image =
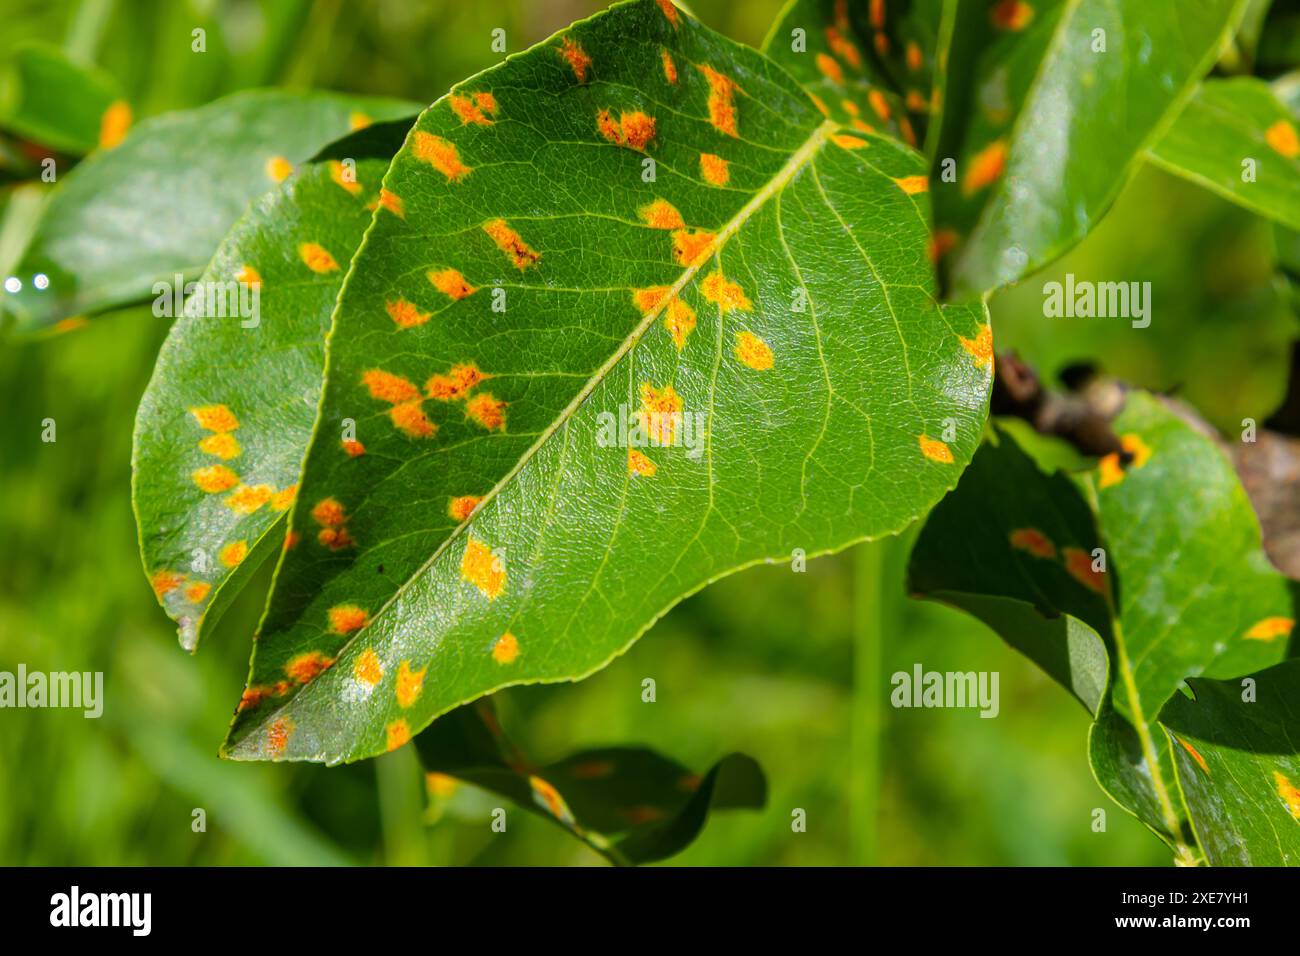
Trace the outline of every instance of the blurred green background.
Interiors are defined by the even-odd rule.
[[[581,684],[512,689],[497,696],[506,729],[540,762],[585,745],[643,742],[700,770],[731,749],[756,756],[770,778],[768,810],[719,814],[675,864],[1071,865],[1168,864],[1163,845],[1106,798],[1092,778],[1084,751],[1089,717],[1068,695],[973,619],[903,595],[907,537],[810,562],[802,575],[781,564],[735,574],[677,607],[623,657]],[[0,669],[104,671],[107,706],[97,722],[68,711],[0,711],[0,864],[595,864],[598,857],[540,818],[514,812],[505,835],[489,830],[490,799],[462,790],[438,821],[425,819],[423,785],[412,749],[344,768],[226,764],[215,756],[241,688],[268,568],[193,659],[183,654],[141,571],[129,494],[132,419],[166,326],[142,308],[99,318],[75,333],[0,347]],[[1280,400],[1294,322],[1277,279],[1272,228],[1192,186],[1148,168],[1140,172],[1099,230],[1067,259],[992,303],[999,348],[1014,347],[1047,374],[1079,360],[1097,362],[1132,382],[1181,392],[1224,428],[1246,415],[1264,417]],[[592,0],[481,0],[477,2],[234,0],[0,0],[0,63],[14,45],[34,37],[58,44],[117,77],[139,117],[199,103],[235,89],[267,84],[307,85],[433,101],[452,83],[495,62],[490,31],[503,27],[513,52],[604,6]],[[1153,327],[1134,331],[1122,320],[1045,320],[1041,284],[1068,271],[1079,277],[1153,281]],[[971,710],[891,710],[889,675],[919,662],[928,669],[1001,672],[1001,714],[987,721]],[[705,22],[741,41],[759,43],[781,0],[698,0],[691,6]],[[189,53],[194,27],[208,30],[208,55]],[[643,678],[657,680],[658,702],[641,703]],[[39,440],[44,418],[57,420],[57,443]],[[207,811],[207,833],[191,832],[192,809]],[[807,833],[790,830],[795,807],[807,812]],[[1106,832],[1091,829],[1097,807],[1107,811]]]

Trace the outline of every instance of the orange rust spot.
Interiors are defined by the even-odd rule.
[[[507,403],[497,399],[490,393],[480,393],[467,401],[465,408],[467,416],[489,431],[505,429],[505,410]]]
[[[328,527],[322,529],[318,534],[318,542],[332,551],[345,550],[353,545],[354,541],[346,528],[336,528]]]
[[[703,280],[700,286],[701,292],[707,300],[718,305],[724,315],[733,310],[750,311],[752,304],[739,284],[727,279],[721,271],[714,271]]]
[[[873,35],[873,40],[875,48],[880,56],[887,56],[890,50],[890,44],[888,36],[882,32],[878,32]]]
[[[280,512],[287,510],[293,503],[297,493],[297,484],[293,484],[272,495],[270,499],[270,505],[275,511]]]
[[[675,85],[678,80],[678,72],[674,61],[670,53],[667,49],[661,49],[661,57],[664,77],[669,84]]]
[[[1103,457],[1099,462],[1099,488],[1110,487],[1122,481],[1126,473],[1117,453],[1112,453]],[[1132,456],[1127,469],[1135,469],[1143,467],[1151,457],[1151,450],[1139,436],[1129,432],[1120,438],[1121,446]]]
[[[371,117],[362,112],[354,111],[349,115],[349,127],[351,131],[357,131],[369,127],[373,122]]]
[[[1152,451],[1137,433],[1125,433],[1121,438],[1121,445],[1132,457],[1130,468],[1141,468],[1149,461]]]
[[[710,123],[721,132],[732,137],[738,137],[736,105],[734,99],[737,86],[734,80],[706,65],[699,65],[698,69],[704,74],[709,86],[708,107]]]
[[[428,280],[443,294],[454,300],[464,299],[478,290],[468,283],[463,275],[457,270],[452,267],[437,271],[431,271],[427,273]]]
[[[399,299],[395,301],[387,302],[385,307],[389,316],[399,328],[407,329],[425,324],[431,317],[431,313],[422,312],[412,303],[404,299]]]
[[[657,0],[658,5],[666,18],[675,29],[678,25],[679,19],[679,14],[677,9],[671,0]]]
[[[217,433],[204,438],[198,443],[201,450],[224,460],[229,460],[239,455],[242,451],[238,442],[230,433]]]
[[[1281,771],[1274,771],[1274,778],[1278,794],[1292,817],[1300,822],[1300,791]]]
[[[292,550],[298,543],[301,537],[298,531],[290,530],[286,535],[283,547],[284,551]]]
[[[1265,130],[1265,139],[1269,146],[1285,158],[1294,159],[1300,156],[1300,139],[1294,125],[1285,119],[1280,119]]]
[[[680,213],[673,205],[662,199],[657,199],[649,204],[640,208],[637,213],[644,223],[651,228],[667,230],[680,229],[685,228],[685,223]]]
[[[450,517],[458,522],[462,522],[468,519],[483,498],[479,496],[468,495],[450,498],[448,512]]]
[[[689,305],[675,297],[669,302],[665,316],[664,323],[679,351],[683,349],[689,336],[694,329],[697,321],[695,312]]]
[[[283,754],[294,729],[294,723],[289,718],[277,718],[268,730],[268,750],[277,757]]]
[[[372,648],[367,648],[359,656],[354,665],[354,677],[359,681],[372,687],[378,685],[382,680],[383,672],[380,660]]]
[[[365,610],[355,605],[339,605],[328,610],[329,628],[332,633],[346,635],[362,628],[368,623],[368,616]]]
[[[657,465],[641,452],[635,449],[629,449],[628,454],[627,465],[629,474],[653,477],[657,470]]]
[[[643,314],[651,312],[657,308],[663,300],[665,296],[669,294],[670,288],[666,286],[652,287],[632,290],[633,301],[636,308]]]
[[[451,94],[448,100],[450,107],[460,120],[462,125],[471,123],[484,126],[493,125],[494,120],[488,117],[496,113],[496,102],[491,93],[482,93],[473,95]]]
[[[972,158],[962,185],[963,194],[968,196],[990,185],[999,179],[1004,172],[1007,154],[1007,144],[1000,139],[989,144]]]
[[[335,499],[330,496],[319,501],[313,508],[311,513],[314,520],[323,527],[339,527],[346,523],[347,519],[344,507]]]
[[[929,103],[924,94],[917,90],[909,90],[906,95],[905,102],[908,109],[916,113],[924,113],[928,111],[929,107]]]
[[[321,274],[340,269],[338,264],[332,255],[318,243],[303,243],[299,248],[299,253],[302,260],[312,271]]]
[[[284,157],[276,155],[269,158],[264,166],[266,175],[274,182],[281,183],[293,173],[293,164]]]
[[[437,432],[437,426],[424,414],[420,400],[416,400],[395,405],[388,410],[389,417],[395,427],[410,437],[417,438],[430,438]]]
[[[606,110],[602,109],[597,113],[597,129],[607,141],[632,150],[643,151],[654,138],[656,131],[656,123],[654,118],[640,111],[621,114],[617,123]]]
[[[871,0],[869,8],[869,20],[872,27],[878,30],[883,28],[885,24],[885,4],[884,0]]]
[[[417,158],[430,164],[450,181],[458,181],[472,172],[472,168],[465,166],[460,160],[456,146],[446,139],[421,131],[417,131],[414,140],[414,153]]]
[[[249,686],[243,691],[238,707],[239,712],[255,707],[271,696],[271,689],[264,686]]]
[[[809,91],[808,95],[818,110],[825,116],[829,118],[830,113],[824,101],[819,97]]]
[[[852,127],[858,131],[873,134],[876,132],[875,127],[859,118],[855,117],[852,121]]]
[[[859,149],[868,147],[871,144],[867,141],[858,137],[845,134],[837,134],[831,137],[835,143],[841,147],[847,149]]]
[[[831,56],[825,53],[818,53],[815,58],[816,66],[823,75],[832,82],[841,85],[845,82],[842,68]]]
[[[241,485],[229,496],[225,500],[225,504],[232,510],[239,514],[246,515],[253,514],[270,500],[274,492],[273,488],[268,484],[260,484],[255,486]]]
[[[349,457],[354,458],[365,455],[365,446],[359,441],[348,439],[341,440],[341,447]]]
[[[125,137],[133,121],[133,115],[129,104],[122,100],[118,100],[109,105],[101,117],[98,143],[101,149],[110,149],[120,144]]]
[[[229,432],[239,428],[239,421],[226,405],[221,404],[199,407],[189,409],[201,428],[216,432]]]
[[[932,235],[928,248],[928,255],[931,261],[937,263],[955,247],[959,238],[956,232],[950,229],[940,229]]]
[[[388,751],[392,751],[407,743],[410,739],[410,731],[409,726],[404,718],[399,718],[386,726],[386,746]]]
[[[1024,0],[998,0],[989,13],[990,20],[993,26],[1001,30],[1017,32],[1025,29],[1034,17],[1034,8]]]
[[[394,193],[385,188],[381,188],[377,202],[379,207],[387,210],[400,218],[405,219],[404,205],[402,199]]]
[[[184,580],[184,576],[176,572],[165,570],[156,571],[150,581],[155,594],[159,599],[179,587]]]
[[[1052,542],[1039,530],[1032,528],[1021,528],[1012,532],[1009,537],[1009,542],[1012,548],[1026,552],[1036,557],[1048,559],[1054,559],[1056,555],[1056,549]]]
[[[1099,479],[1098,483],[1100,488],[1108,488],[1123,480],[1124,472],[1117,454],[1112,453],[1104,456],[1098,463]]]
[[[928,178],[924,175],[915,175],[906,177],[895,179],[895,183],[908,195],[914,195],[920,193],[928,192]]]
[[[682,266],[693,266],[701,264],[711,254],[717,235],[711,232],[680,229],[672,233],[673,252],[675,261]]]
[[[256,288],[260,289],[262,285],[262,279],[258,271],[248,264],[243,264],[240,269],[235,275],[235,280],[251,288]]]
[[[406,709],[412,706],[420,696],[427,668],[416,671],[411,669],[409,660],[403,660],[399,666],[396,683],[396,696],[400,707]]]
[[[359,194],[362,189],[361,183],[356,180],[354,171],[350,172],[341,161],[334,160],[329,162],[330,177],[333,182],[354,196]]]
[[[395,404],[417,400],[422,396],[417,386],[404,377],[376,369],[363,372],[362,381],[373,398]]]
[[[429,379],[425,387],[428,398],[444,401],[458,400],[463,397],[486,377],[473,362],[454,365],[448,374],[436,374]]]
[[[334,659],[327,656],[319,651],[310,651],[294,656],[284,667],[285,672],[289,678],[300,684],[307,684],[333,665]]]
[[[923,65],[923,54],[918,44],[913,41],[909,41],[906,46],[905,53],[905,60],[910,70],[915,71],[920,70]]]
[[[485,224],[483,228],[486,234],[491,237],[499,249],[510,258],[516,268],[522,271],[537,264],[541,255],[524,242],[520,235],[502,219],[494,219]]]
[[[1278,616],[1261,619],[1244,634],[1245,639],[1271,641],[1281,637],[1286,637],[1290,635],[1294,627],[1294,619]]]
[[[742,364],[754,370],[770,370],[774,363],[773,354],[770,348],[763,339],[748,331],[740,331],[736,338],[735,355]]]
[[[1194,760],[1204,773],[1209,775],[1210,771],[1207,763],[1201,754],[1190,744],[1181,738],[1176,736],[1175,739]]]
[[[923,455],[930,460],[940,463],[949,464],[954,462],[954,458],[948,445],[943,441],[930,438],[922,433],[918,438],[919,447]]]
[[[481,540],[471,537],[463,555],[460,570],[462,578],[475,586],[489,599],[495,599],[503,592],[506,580],[506,571],[501,561]]]
[[[234,567],[244,560],[248,552],[247,541],[239,540],[228,544],[220,550],[218,557],[222,564],[228,567]]]
[[[617,122],[609,115],[608,111],[601,109],[597,115],[597,126],[598,130],[605,139],[616,144],[621,142],[622,134]]]
[[[917,139],[913,128],[910,122],[906,116],[901,116],[898,121],[898,124],[904,140],[909,145],[915,147],[917,144]]]
[[[847,98],[841,101],[841,106],[847,114],[853,117],[856,117],[860,115],[860,109],[854,101]]]
[[[651,805],[638,805],[620,809],[620,813],[631,825],[641,825],[656,822],[663,819],[664,813],[662,809]]]
[[[592,66],[592,60],[578,43],[569,36],[561,38],[561,47],[556,51],[569,65],[572,69],[578,82],[585,83],[588,69]]]
[[[512,633],[506,631],[494,644],[492,650],[492,656],[497,663],[504,665],[511,663],[518,658],[520,651],[518,640]]]
[[[992,330],[989,324],[981,324],[975,339],[968,339],[963,336],[959,336],[962,347],[972,356],[975,366],[979,368],[986,366],[992,367],[994,359]]]
[[[223,492],[239,484],[239,477],[227,467],[222,465],[205,466],[192,472],[192,478],[201,490],[210,494]]]
[[[188,601],[195,604],[201,603],[207,596],[211,589],[211,584],[204,582],[195,582],[185,589],[185,596]]]
[[[825,30],[828,45],[834,53],[852,67],[860,70],[862,66],[862,59],[861,54],[856,45],[841,33],[840,29],[835,26],[827,26]]]
[[[725,186],[729,181],[729,163],[721,157],[710,153],[701,153],[699,158],[701,173],[706,182],[715,186]]]
[[[888,121],[891,116],[891,110],[888,101],[884,95],[878,90],[872,89],[868,94],[868,100],[873,110],[879,117],[882,121]]]
[[[639,422],[654,443],[662,445],[672,444],[677,426],[681,419],[683,401],[671,385],[666,385],[661,389],[656,389],[648,380],[641,385],[641,398],[642,408],[638,413]]]
[[[1099,594],[1106,594],[1106,582],[1104,573],[1093,569],[1093,560],[1090,555],[1076,548],[1065,548],[1062,552],[1066,569],[1069,574],[1086,587]]]
[[[614,765],[611,761],[593,760],[576,765],[569,769],[569,773],[573,778],[582,780],[605,779],[612,775],[614,771]]]

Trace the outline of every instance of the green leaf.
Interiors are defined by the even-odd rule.
[[[81,156],[101,145],[110,145],[129,125],[131,113],[114,80],[106,74],[73,62],[58,49],[44,44],[28,44],[14,51],[8,67],[0,78],[0,127],[43,146]]]
[[[1190,679],[1192,698],[1176,693],[1161,711],[1160,722],[1169,735],[1179,782],[1198,841],[1212,865],[1261,866],[1300,866],[1300,714],[1300,660],[1293,659],[1250,675],[1252,697],[1246,700],[1246,679],[1224,680]]]
[[[319,400],[329,320],[348,262],[359,245],[379,198],[381,179],[413,120],[376,125],[333,144],[277,189],[258,200],[224,240],[179,319],[172,325],[136,418],[133,495],[145,568],[163,607],[179,625],[181,646],[194,651],[204,629],[213,626],[261,562],[284,542],[283,515],[291,503]],[[321,271],[308,243],[332,256],[336,266]]]
[[[578,679],[609,663],[677,601],[718,577],[761,560],[824,552],[903,529],[951,488],[979,440],[991,380],[991,336],[980,304],[940,309],[934,298],[926,209],[922,158],[890,138],[845,132],[825,120],[796,82],[762,55],[718,36],[676,9],[648,1],[619,5],[462,84],[423,115],[384,182],[405,203],[406,219],[378,216],[354,261],[334,317],[323,402],[291,522],[301,542],[285,554],[253,657],[249,705],[237,715],[225,753],[241,759],[356,760],[397,745],[442,713],[508,684]],[[332,664],[308,686],[274,694],[289,672]],[[342,421],[353,419],[366,454],[350,458],[339,446]],[[699,162],[705,152],[727,160],[728,182],[710,184]],[[648,431],[635,428],[645,402],[671,410]],[[710,248],[686,257],[674,252],[706,232],[715,237]],[[648,157],[655,160],[656,181],[642,179]]]
[[[482,700],[447,713],[415,739],[421,760],[430,777],[429,788],[435,801],[450,777],[500,795],[564,828],[614,864],[635,865],[666,859],[686,848],[701,832],[711,809],[761,809],[766,803],[766,779],[756,762],[743,754],[731,754],[716,762],[703,777],[652,750],[639,747],[607,747],[581,751],[545,765],[535,766],[503,734],[490,700]]]
[[[980,449],[955,492],[933,510],[915,546],[908,573],[912,592],[957,606],[980,618],[1074,693],[1096,717],[1090,736],[1090,758],[1099,782],[1119,803],[1176,846],[1190,843],[1165,741],[1153,726],[1160,709],[1187,676],[1233,676],[1280,661],[1293,613],[1289,583],[1268,565],[1252,509],[1227,460],[1214,444],[1153,397],[1134,392],[1115,424],[1134,460],[1125,470],[1113,455],[1080,479],[1043,474],[1006,434]],[[1095,559],[1104,551],[1104,572]]]
[[[159,295],[158,283],[174,283],[177,274],[193,280],[200,274],[223,237],[253,199],[272,189],[293,167],[348,132],[350,124],[410,116],[419,108],[402,102],[319,93],[259,91],[232,95],[200,108],[154,117],[134,128],[120,146],[96,153],[59,181],[40,226],[16,271],[25,284],[21,292],[0,298],[0,310],[12,316],[20,330],[36,329],[76,315],[103,310]],[[48,288],[42,290],[28,280],[37,273],[48,276]]]
[[[1159,166],[1199,184],[1252,211],[1293,228],[1300,228],[1300,138],[1294,117],[1265,81],[1250,77],[1206,80],[1166,135],[1152,149],[1149,155]]]
[[[1240,14],[1242,0],[1146,0],[1138,4],[1116,4],[1107,0],[1010,0],[990,5],[984,18],[963,17],[955,38],[938,160],[956,159],[955,182],[935,182],[936,223],[945,247],[953,249],[952,272],[956,293],[964,295],[995,288],[1033,272],[1077,243],[1107,210],[1138,160],[1158,137],[1212,64]],[[1094,52],[1104,39],[1105,52]]]

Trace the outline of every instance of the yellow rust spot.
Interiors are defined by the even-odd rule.
[[[909,195],[927,192],[929,183],[928,178],[924,175],[915,175],[899,178],[894,180],[901,190]]]
[[[986,146],[969,161],[966,174],[962,184],[963,194],[968,196],[996,182],[1003,175],[1007,154],[1007,146],[1004,140],[998,139]]]
[[[243,264],[240,269],[235,275],[235,280],[251,288],[255,288],[260,289],[262,285],[262,279],[259,272],[249,264]]]
[[[906,95],[905,102],[908,109],[915,113],[926,113],[929,109],[929,103],[924,94],[917,90],[913,89],[908,91]]]
[[[661,49],[661,58],[664,77],[669,84],[675,85],[678,80],[678,71],[670,52],[666,49]]]
[[[681,266],[696,266],[706,260],[713,250],[716,239],[716,233],[701,230],[697,231],[680,229],[672,232],[672,239],[674,260]]]
[[[359,111],[353,111],[349,117],[349,130],[356,131],[369,127],[373,122],[371,117],[364,113]]]
[[[227,567],[233,568],[243,561],[248,552],[247,542],[242,540],[229,543],[221,549],[218,556],[221,563]]]
[[[240,445],[233,435],[224,432],[207,436],[198,443],[201,450],[224,460],[229,460],[238,456],[241,452]]]
[[[1278,795],[1282,800],[1288,811],[1293,818],[1300,822],[1300,790],[1281,771],[1274,771],[1274,779]]]
[[[497,399],[490,393],[481,393],[466,401],[465,411],[468,417],[490,431],[505,429],[505,410],[507,403]]]
[[[404,205],[402,199],[396,194],[385,188],[381,188],[377,201],[377,206],[384,209],[405,220]]]
[[[230,489],[239,484],[239,477],[230,469],[223,465],[213,465],[197,469],[192,473],[192,477],[198,487],[203,491],[210,494],[219,493]]]
[[[355,179],[355,170],[348,167],[338,160],[332,160],[329,164],[330,177],[333,182],[352,195],[359,195],[362,190],[362,184]]]
[[[293,173],[293,164],[283,156],[275,155],[267,160],[264,167],[266,175],[274,182],[281,183]]]
[[[239,514],[246,515],[253,514],[269,501],[274,493],[274,489],[268,484],[260,484],[255,486],[241,485],[229,496],[225,500],[225,504],[232,510]]]
[[[377,685],[381,682],[383,675],[381,663],[375,651],[371,648],[366,648],[358,657],[354,665],[353,673],[356,680],[372,687]]]
[[[346,523],[347,519],[344,507],[335,499],[330,496],[319,501],[312,509],[312,518],[323,527],[339,527]]]
[[[385,307],[389,316],[399,328],[406,329],[423,325],[431,319],[431,313],[421,312],[413,303],[401,298],[394,301],[387,302]]]
[[[832,138],[835,143],[842,148],[847,149],[859,149],[868,147],[870,143],[862,138],[846,134],[836,134]]]
[[[399,666],[396,682],[396,695],[399,706],[406,709],[412,706],[420,696],[427,668],[416,671],[411,668],[409,660],[402,660]]]
[[[1286,617],[1276,616],[1262,619],[1255,624],[1245,633],[1244,637],[1251,640],[1272,641],[1280,637],[1286,637],[1290,635],[1294,627],[1294,620]]]
[[[404,377],[376,369],[364,371],[362,381],[373,398],[394,404],[419,400],[422,394],[417,386]]]
[[[365,610],[355,605],[339,605],[328,610],[329,628],[332,633],[346,635],[362,628],[368,623],[368,616]]]
[[[288,509],[293,503],[297,493],[297,485],[293,484],[273,494],[270,499],[270,504],[273,509],[278,512],[282,512]]]
[[[211,589],[211,584],[204,582],[195,582],[187,587],[184,593],[187,600],[192,603],[197,604],[201,603],[207,596]]]
[[[1066,548],[1062,551],[1066,571],[1080,583],[1091,590],[1099,594],[1105,594],[1107,589],[1104,573],[1093,569],[1093,558],[1088,554],[1077,548]]]
[[[1027,27],[1034,17],[1034,8],[1024,0],[999,0],[990,10],[989,15],[991,23],[998,29],[1006,31],[1019,32]]]
[[[319,651],[310,651],[294,656],[284,667],[285,672],[288,677],[299,684],[307,684],[333,665],[334,659]]]
[[[689,336],[696,326],[696,313],[689,305],[675,297],[669,302],[664,319],[664,323],[679,351],[683,349]]]
[[[921,50],[917,43],[913,41],[909,41],[906,46],[905,51],[905,60],[909,69],[913,71],[917,71],[921,69],[923,65],[923,55]]]
[[[239,421],[226,405],[221,404],[199,407],[189,409],[201,428],[215,432],[229,432],[239,428]]]
[[[1121,463],[1118,453],[1112,453],[1103,457],[1099,462],[1099,488],[1110,487],[1122,481],[1126,473],[1125,467]],[[1121,445],[1131,457],[1127,470],[1142,468],[1151,457],[1151,450],[1137,434],[1129,433],[1122,436],[1120,440]]]
[[[426,788],[431,797],[439,799],[447,799],[454,795],[458,788],[458,781],[449,775],[437,772],[430,772],[425,774]]]
[[[1038,558],[1055,559],[1056,555],[1056,549],[1052,542],[1040,531],[1034,528],[1021,528],[1012,532],[1009,537],[1009,542],[1012,548],[1026,552]]]
[[[346,528],[336,528],[328,527],[322,529],[318,534],[318,542],[332,551],[345,550],[353,545],[354,541]]]
[[[926,434],[920,434],[917,439],[922,453],[926,458],[939,463],[950,464],[954,462],[954,458],[948,445],[944,441],[929,438]]]
[[[679,22],[679,12],[671,0],[657,0],[658,5],[666,18],[675,29]]]
[[[585,83],[588,69],[592,66],[592,60],[578,43],[569,36],[561,38],[561,47],[557,49],[557,53],[567,62],[573,71],[578,83]]]
[[[657,471],[657,465],[644,454],[636,449],[629,449],[627,464],[629,474],[653,477]]]
[[[1280,119],[1265,130],[1265,139],[1269,146],[1285,158],[1294,159],[1300,156],[1300,138],[1294,125],[1285,119]]]
[[[151,578],[151,584],[155,594],[159,599],[179,587],[185,578],[182,574],[167,570],[159,570]]]
[[[514,229],[503,219],[494,219],[484,225],[483,230],[495,243],[500,250],[512,261],[516,268],[522,271],[537,264],[542,256],[528,245]]]
[[[981,368],[987,366],[991,368],[994,360],[992,331],[990,324],[981,324],[974,339],[968,339],[963,336],[959,336],[962,347],[970,354],[976,367]]]
[[[891,110],[888,101],[884,95],[878,90],[872,89],[868,94],[868,100],[873,110],[879,117],[882,121],[888,121],[891,116]]]
[[[341,447],[349,457],[356,458],[365,455],[365,445],[359,441],[350,439],[345,439],[341,441]]]
[[[463,555],[460,570],[462,578],[475,586],[489,599],[495,599],[503,592],[506,580],[506,571],[500,559],[479,539],[471,537]]]
[[[715,128],[726,135],[738,138],[737,115],[735,100],[735,93],[738,87],[734,80],[705,64],[697,67],[705,77],[709,87],[709,94],[707,104],[710,122]]]
[[[468,519],[482,499],[480,496],[467,495],[450,498],[448,508],[448,514],[455,521],[462,522]]]
[[[429,398],[444,401],[458,400],[466,396],[471,389],[484,380],[485,376],[474,363],[463,363],[453,366],[448,374],[436,374],[427,381],[425,388]]]
[[[492,656],[496,662],[503,665],[509,664],[518,658],[520,651],[518,640],[512,633],[506,632],[492,645]]]
[[[427,279],[443,294],[454,300],[460,300],[473,294],[477,289],[468,283],[463,275],[453,267],[440,270],[427,272]]]
[[[1175,736],[1175,739],[1193,759],[1203,772],[1209,775],[1210,771],[1207,763],[1204,758],[1191,744],[1179,737]]]
[[[268,749],[273,756],[280,756],[285,752],[289,740],[294,730],[294,723],[288,718],[277,718],[268,730]]]
[[[448,101],[452,110],[464,125],[471,123],[484,126],[492,125],[495,121],[489,117],[496,114],[497,105],[494,95],[487,91],[473,94],[451,94]]]
[[[120,144],[125,137],[133,121],[133,115],[129,104],[121,99],[110,104],[101,116],[98,143],[101,149],[110,149]]]
[[[597,129],[606,140],[616,145],[637,151],[644,151],[656,135],[656,120],[640,110],[621,114],[616,122],[607,110],[601,109],[597,115]]]
[[[699,159],[701,174],[706,182],[715,186],[725,186],[729,181],[729,165],[727,161],[718,155],[710,153],[701,153]]]
[[[752,304],[739,284],[727,279],[721,271],[714,271],[701,282],[700,289],[706,299],[718,305],[724,315],[734,310],[750,311]]]
[[[638,214],[642,221],[648,226],[655,229],[670,230],[685,228],[685,223],[679,211],[670,203],[661,199],[657,199],[651,203],[639,208]]]
[[[404,718],[399,718],[386,726],[386,746],[388,751],[396,750],[410,740],[410,731],[409,726]]]
[[[772,369],[774,363],[773,354],[770,348],[762,338],[748,331],[740,331],[736,337],[736,345],[734,351],[737,358],[742,364],[752,369],[760,371]]]
[[[313,272],[320,274],[338,270],[339,265],[332,255],[322,246],[313,242],[301,244],[298,251],[302,260]]]
[[[398,404],[390,408],[388,414],[393,425],[399,430],[410,437],[417,438],[430,438],[437,432],[437,427],[425,414],[419,400],[415,400]]]
[[[815,62],[818,69],[827,79],[836,84],[842,85],[844,81],[844,74],[840,64],[827,53],[818,53],[815,58]]]
[[[641,388],[641,400],[642,408],[638,414],[639,423],[654,443],[662,445],[671,445],[683,411],[683,401],[671,385],[666,385],[661,389],[657,389],[649,382],[643,382]]]
[[[826,26],[825,33],[828,45],[833,52],[841,59],[855,69],[862,69],[862,56],[856,45],[844,35],[837,26]]]
[[[417,158],[430,164],[450,181],[458,181],[471,173],[472,169],[461,162],[456,146],[446,139],[421,131],[417,131],[414,140],[414,153]]]

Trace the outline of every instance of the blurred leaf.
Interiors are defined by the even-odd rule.
[[[21,292],[0,298],[0,310],[12,314],[21,330],[38,328],[81,313],[98,311],[160,295],[156,283],[173,284],[178,273],[191,280],[202,271],[222,238],[253,199],[273,188],[299,164],[364,119],[387,120],[413,114],[419,107],[398,101],[356,98],[337,94],[258,91],[236,94],[202,107],[152,118],[136,126],[119,147],[98,152],[61,179],[28,250],[16,270],[24,284]],[[43,272],[50,284],[43,291],[27,279]]]
[[[1245,679],[1221,680],[1189,679],[1193,698],[1176,693],[1160,712],[1160,723],[1170,736],[1180,788],[1186,801],[1194,831],[1210,864],[1237,866],[1300,866],[1300,733],[1300,660],[1292,659],[1248,676],[1254,684],[1251,697],[1246,700]]]
[[[811,555],[903,529],[951,487],[979,438],[991,375],[991,335],[980,304],[943,309],[934,301],[921,157],[888,138],[844,134],[820,115],[794,80],[758,53],[721,38],[681,13],[649,1],[619,6],[467,82],[423,115],[385,180],[406,215],[377,217],[347,279],[334,320],[324,401],[291,523],[303,543],[285,554],[254,655],[249,693],[263,702],[238,714],[225,750],[238,759],[356,760],[395,747],[443,712],[507,684],[577,679],[608,663],[676,602],[726,572],[800,549]],[[308,661],[329,669],[287,697],[262,696]],[[352,418],[367,452],[354,458],[339,447],[339,423]],[[709,184],[699,162],[705,152],[728,162],[728,184]],[[643,181],[644,158],[657,161],[656,182]]]
[[[721,759],[702,777],[647,747],[613,747],[588,749],[536,767],[504,737],[490,700],[481,700],[446,713],[415,739],[434,801],[448,792],[452,777],[497,794],[565,828],[611,862],[620,865],[636,865],[665,859],[681,851],[699,835],[711,809],[761,809],[766,803],[766,779],[756,762],[743,754],[731,754]]]
[[[138,412],[135,434],[134,500],[145,567],[164,610],[180,625],[181,646],[194,651],[204,628],[213,626],[257,566],[284,542],[282,515],[291,504],[318,404],[325,357],[325,337],[346,264],[354,253],[378,203],[382,178],[414,119],[370,127],[341,140],[310,161],[282,187],[259,199],[222,243],[182,316],[173,324]],[[311,244],[333,256],[337,267],[318,272]]]
[[[56,48],[42,44],[28,44],[13,52],[11,61],[0,77],[0,127],[39,144],[76,155],[83,155],[101,145],[101,137],[114,136],[124,130],[123,121],[129,122],[130,110],[122,100],[120,91],[111,77],[73,62]]]

